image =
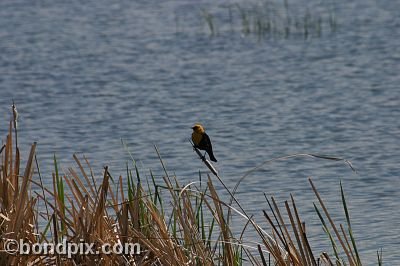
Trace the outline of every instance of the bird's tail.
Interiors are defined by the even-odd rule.
[[[210,160],[214,162],[217,162],[217,160],[214,156],[212,152],[210,153],[209,154]]]

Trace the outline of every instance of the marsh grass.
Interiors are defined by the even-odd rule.
[[[265,197],[270,210],[260,210],[269,227],[264,228],[249,214],[242,207],[234,195],[240,183],[245,177],[239,180],[234,190],[230,191],[215,171],[215,177],[199,175],[199,180],[186,184],[181,184],[177,177],[169,174],[158,149],[156,151],[164,171],[162,181],[156,179],[151,170],[149,176],[142,176],[134,160],[130,169],[127,165],[126,176],[113,177],[106,166],[101,179],[96,179],[88,161],[73,154],[76,166],[68,168],[65,173],[61,172],[55,155],[53,162],[52,188],[44,187],[38,162],[35,156],[36,143],[32,145],[23,173],[20,173],[20,156],[16,138],[17,131],[11,120],[5,142],[1,149],[0,190],[0,251],[0,265],[251,265],[353,265],[362,265],[351,225],[347,202],[341,185],[341,195],[346,221],[345,225],[335,223],[311,178],[309,182],[317,200],[314,206],[327,237],[321,236],[331,242],[332,249],[320,254],[311,249],[305,223],[301,218],[294,196],[290,195],[290,200],[285,201],[285,208],[280,208],[274,198]],[[71,243],[95,243],[96,248],[105,243],[113,244],[140,243],[140,254],[74,254],[69,258],[62,255],[7,254],[4,249],[8,239],[22,239],[26,243],[60,243],[65,239]],[[230,194],[230,202],[222,199],[214,183],[215,178]],[[231,223],[233,215],[245,221],[245,225],[238,235]],[[257,243],[244,239],[244,232],[250,230],[255,232],[258,237]],[[343,160],[339,158],[319,156],[320,159]],[[382,266],[382,253],[378,253],[378,263]],[[40,227],[40,219],[47,221]],[[45,208],[38,208],[40,202]]]
[[[260,40],[264,38],[278,38],[301,37],[305,39],[312,37],[320,37],[324,34],[333,33],[337,31],[337,18],[334,6],[335,2],[327,3],[320,3],[322,7],[312,10],[299,6],[297,2],[291,3],[287,0],[280,1],[266,0],[255,2],[251,1],[247,2],[224,5],[208,9],[202,8],[200,14],[201,19],[206,26],[209,36],[214,37],[221,34],[217,34],[216,28],[220,29],[221,33],[231,33],[238,32],[243,36],[255,36]]]

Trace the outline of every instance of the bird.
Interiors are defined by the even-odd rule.
[[[194,142],[194,147],[207,152],[209,156],[211,161],[217,162],[217,160],[214,155],[213,153],[212,146],[210,138],[205,132],[205,128],[200,124],[196,124],[191,128],[193,129],[192,138],[193,144]]]

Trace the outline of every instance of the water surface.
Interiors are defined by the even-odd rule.
[[[185,183],[198,179],[198,170],[206,171],[188,143],[192,124],[199,121],[203,123],[212,139],[221,175],[228,186],[232,187],[246,171],[271,158],[293,153],[304,152],[342,156],[352,161],[359,174],[355,174],[343,163],[304,158],[290,159],[269,164],[249,176],[240,186],[238,198],[261,221],[261,210],[267,208],[263,194],[274,196],[281,202],[293,194],[308,225],[313,246],[318,250],[329,245],[312,207],[313,198],[307,178],[312,177],[336,219],[343,220],[344,215],[340,203],[339,179],[343,181],[353,222],[354,231],[365,264],[376,262],[376,250],[383,248],[384,262],[392,264],[400,260],[398,237],[400,233],[399,191],[400,81],[400,22],[398,1],[334,1],[338,26],[335,34],[325,29],[320,37],[312,36],[306,39],[301,36],[267,38],[260,40],[255,36],[243,36],[238,29],[232,33],[221,26],[219,35],[212,38],[199,14],[202,7],[223,15],[223,8],[210,1],[179,1],[173,2],[145,1],[6,1],[0,2],[0,80],[1,136],[5,137],[12,98],[16,101],[20,114],[20,145],[25,160],[32,141],[38,141],[38,154],[46,184],[50,184],[51,160],[54,151],[65,169],[73,164],[72,153],[86,154],[100,178],[103,165],[108,165],[115,176],[125,173],[125,164],[130,159],[121,144],[121,138],[125,140],[144,173],[151,167],[161,181],[162,172],[153,145],[157,145],[169,170]],[[308,3],[314,12],[324,12],[319,3]]]

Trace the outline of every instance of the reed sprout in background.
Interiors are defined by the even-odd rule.
[[[320,37],[324,33],[332,33],[337,31],[337,20],[335,12],[334,3],[319,2],[319,6],[315,11],[303,7],[294,1],[291,6],[288,0],[279,1],[269,0],[264,0],[259,2],[247,2],[210,7],[210,9],[202,8],[200,17],[206,26],[207,31],[212,38],[218,35],[223,35],[227,32],[231,33],[238,32],[243,36],[256,36],[259,40],[266,37],[271,38],[280,38],[301,37],[306,39],[312,37]],[[215,31],[218,27],[219,31]]]
[[[145,177],[132,159],[132,169],[127,167],[126,176],[113,177],[106,166],[100,178],[96,178],[87,160],[74,155],[76,166],[62,173],[55,155],[54,160],[53,186],[49,188],[43,185],[39,164],[35,157],[36,143],[33,144],[22,174],[19,149],[16,143],[16,129],[10,120],[7,137],[1,149],[0,190],[0,250],[0,265],[178,265],[362,265],[351,225],[348,204],[341,183],[340,186],[346,224],[336,224],[331,216],[314,183],[309,179],[311,187],[316,197],[315,209],[327,237],[322,234],[321,238],[331,242],[332,249],[321,253],[312,249],[306,226],[293,196],[280,208],[273,197],[265,199],[269,210],[259,210],[263,218],[257,221],[242,208],[233,194],[244,177],[240,180],[232,194],[217,173],[218,180],[230,194],[231,202],[222,198],[214,183],[213,177],[199,175],[199,180],[182,185],[177,177],[169,174],[158,150],[156,150],[163,168],[162,180],[157,180],[152,171]],[[65,239],[69,242],[76,243],[80,242],[101,244],[106,243],[139,243],[141,249],[139,254],[103,254],[89,255],[75,254],[70,258],[60,255],[7,254],[3,249],[8,239],[22,239],[27,243],[59,243]],[[233,231],[232,216],[243,220],[245,225],[239,234]],[[257,234],[256,242],[244,238],[244,233],[250,230]],[[382,252],[378,252],[378,264],[382,266]],[[269,227],[264,228],[260,225],[266,221]],[[336,159],[331,156],[322,159]]]

